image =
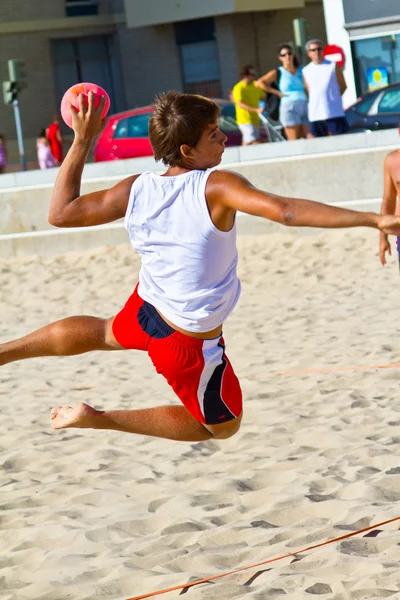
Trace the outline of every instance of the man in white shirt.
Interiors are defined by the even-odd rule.
[[[309,98],[308,113],[310,124],[310,129],[312,137],[323,137],[329,135],[338,135],[348,132],[348,125],[345,118],[341,96],[347,88],[342,69],[334,62],[326,60],[323,55],[323,43],[316,38],[307,42],[306,49],[311,62],[303,70],[303,77],[306,91]]]

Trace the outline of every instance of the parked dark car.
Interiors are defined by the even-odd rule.
[[[396,83],[380,89],[367,93],[360,98],[351,106],[345,112],[346,118],[350,127],[350,132],[371,131],[393,128],[398,128],[400,120],[400,83]]]
[[[94,150],[94,156],[95,162],[132,158],[154,155],[148,135],[149,120],[153,111],[152,106],[148,106],[130,110],[125,112],[109,116],[105,128],[97,140]],[[219,126],[227,137],[226,146],[237,146],[242,144],[242,134],[235,121],[235,105],[221,98],[216,100],[221,109],[221,115],[219,119]]]

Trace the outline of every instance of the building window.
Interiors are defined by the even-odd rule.
[[[221,96],[220,70],[218,60],[217,45],[215,37],[215,24],[213,18],[203,18],[175,24],[175,35],[177,44],[179,48],[181,61],[184,85],[184,91],[187,93],[196,93],[215,98]]]
[[[368,83],[370,70],[375,69],[382,69],[387,72],[389,84],[400,80],[400,34],[352,41],[352,46],[354,61],[354,67],[358,94],[362,94],[368,91]]]
[[[98,14],[98,0],[65,0],[65,6],[66,16],[69,17],[96,15]]]
[[[122,95],[119,86],[119,70],[115,55],[112,36],[90,36],[81,38],[65,39],[57,39],[52,41],[52,50],[57,98],[59,103],[66,89],[77,83],[87,81],[96,83],[108,91],[111,102],[110,114],[124,108],[123,104],[119,101]]]

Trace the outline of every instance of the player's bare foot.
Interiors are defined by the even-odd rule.
[[[74,407],[68,406],[53,408],[51,412],[51,425],[53,429],[72,428],[88,428],[95,427],[100,412],[84,403],[80,403]]]

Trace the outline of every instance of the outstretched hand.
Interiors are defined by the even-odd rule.
[[[391,246],[386,235],[382,234],[381,237],[379,247],[379,253],[380,261],[383,266],[386,264],[386,253],[387,251],[390,256],[391,254]]]
[[[393,235],[400,236],[400,216],[392,215],[379,215],[378,218],[377,225],[381,232],[387,235]]]
[[[96,109],[94,103],[95,97],[93,92],[89,90],[88,97],[88,105],[85,104],[85,99],[83,94],[79,94],[79,110],[70,104],[69,107],[72,117],[72,127],[75,134],[75,139],[87,141],[92,141],[105,127],[106,120],[102,119],[102,115],[106,101],[104,96],[101,97],[99,104]]]

